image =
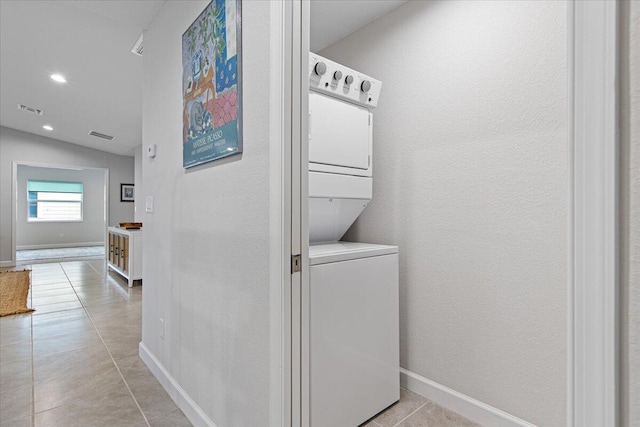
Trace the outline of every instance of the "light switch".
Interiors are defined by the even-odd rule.
[[[153,213],[154,209],[154,203],[153,196],[148,196],[146,197],[145,212],[149,213]]]

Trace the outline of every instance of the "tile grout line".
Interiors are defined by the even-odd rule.
[[[392,427],[397,427],[413,415],[425,406],[429,401],[430,400],[426,400],[426,401],[412,412],[398,422]]]
[[[31,348],[32,382],[32,410],[31,423],[32,427],[36,426],[35,425],[35,418],[36,414],[35,409],[35,368],[33,346],[34,339],[33,330],[33,314],[31,314]],[[39,412],[42,413],[64,406],[74,402],[68,402],[47,409]],[[67,278],[67,283],[71,286],[71,282],[63,268],[60,262],[55,263],[60,265],[60,268]],[[58,313],[71,310],[62,310],[57,312],[44,313],[44,315]],[[47,339],[56,338],[63,335],[58,335],[42,339]],[[49,353],[52,354],[57,354],[65,352],[67,350],[62,350],[55,353]],[[31,294],[32,302],[33,305],[33,291]]]
[[[36,426],[35,425],[35,380],[34,349],[33,340],[34,342],[33,323],[33,312],[31,312],[30,319],[30,332],[31,372],[31,402],[30,406],[31,412],[30,422],[32,427]],[[30,287],[31,309],[33,309],[33,287],[31,286],[31,282],[33,275],[33,269],[30,265]]]
[[[104,275],[96,269],[92,264],[88,262],[88,265],[97,273],[102,277]],[[103,258],[105,259],[101,259],[104,261],[106,261],[106,258]]]
[[[149,422],[144,412],[140,406],[132,391],[122,373],[109,348],[103,338],[98,328],[95,324],[92,318],[85,305],[77,294],[76,290],[70,280],[69,281],[76,296],[80,302],[84,310],[97,333],[101,341],[106,349],[108,354],[110,358],[133,400],[142,415],[144,420],[148,427],[151,427]],[[63,268],[66,277],[68,278],[67,272]],[[89,264],[92,268],[94,267]],[[96,272],[98,271],[94,269]]]
[[[33,312],[30,313],[30,343],[31,353],[30,357],[31,365],[31,394],[30,415],[31,427],[35,426],[35,418],[36,414],[35,409],[35,372],[34,353]],[[30,288],[31,308],[33,308],[33,292],[34,288],[31,284],[33,270],[33,266],[25,263],[21,268],[29,268],[30,272]],[[61,264],[57,263],[67,278],[67,283],[72,286]],[[45,412],[65,405],[59,405],[59,406],[51,408],[40,412]],[[67,311],[66,309],[61,311]],[[54,336],[49,338],[55,338]]]

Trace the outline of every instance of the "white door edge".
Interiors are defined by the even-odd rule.
[[[617,303],[618,281],[617,256],[617,177],[618,173],[617,156],[616,86],[617,70],[617,2],[600,0],[586,2],[572,0],[569,4],[569,38],[568,61],[569,65],[570,173],[570,189],[568,303],[568,374],[567,425],[571,427],[615,427],[618,420],[618,339],[618,310]]]

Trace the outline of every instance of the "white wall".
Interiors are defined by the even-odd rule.
[[[621,308],[623,316],[622,323],[622,394],[623,404],[622,425],[631,427],[640,425],[640,2],[636,1],[621,2],[622,11],[621,74],[622,129],[621,136],[622,201],[621,256],[622,274],[622,297]]]
[[[120,183],[132,183],[134,173],[133,158],[113,154],[27,133],[4,127],[0,127],[0,263],[7,263],[12,259],[11,248],[12,228],[11,207],[12,161],[49,164],[55,166],[97,167],[109,169],[109,209],[108,224],[115,224],[125,221],[131,221],[133,217],[133,203],[120,203]]]
[[[75,170],[34,167],[18,165],[17,172],[17,191],[18,199],[16,221],[16,243],[17,249],[27,249],[41,247],[57,247],[80,246],[95,243],[104,244],[105,227],[105,171],[96,169]],[[83,220],[79,222],[28,222],[27,184],[28,180],[83,182]]]
[[[372,202],[344,239],[400,246],[400,283],[401,367],[532,423],[545,426],[565,426],[566,390],[567,186],[567,5],[561,1],[431,1],[409,2],[321,52],[325,56],[384,81],[381,96],[374,118],[374,193]]]
[[[143,195],[143,174],[142,170],[143,154],[143,150],[142,145],[139,146],[134,149],[134,182],[135,188],[134,195],[135,199],[134,206],[134,222],[142,222],[145,201]],[[146,153],[144,153],[145,157]]]
[[[145,37],[143,120],[143,148],[152,143],[157,144],[157,158],[143,158],[143,191],[137,197],[154,196],[154,213],[144,213],[143,310],[141,356],[167,385],[167,377],[175,381],[170,391],[178,386],[186,393],[181,397],[171,393],[196,425],[202,425],[207,419],[219,427],[266,426],[269,419],[269,154],[269,119],[270,1],[242,1],[243,28],[244,154],[185,170],[182,166],[181,78],[182,72],[181,36],[209,2],[166,2]],[[160,318],[164,319],[164,339],[160,339]],[[192,409],[196,406],[203,410],[199,415]]]

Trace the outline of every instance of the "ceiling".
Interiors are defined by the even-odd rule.
[[[310,47],[311,51],[316,53],[334,43],[406,2],[408,0],[311,0],[310,6],[311,24]]]
[[[123,1],[74,0],[68,1],[0,1],[0,125],[116,154],[132,156],[134,150],[142,141],[142,58],[129,52],[143,31],[149,27],[165,0]],[[311,51],[319,51],[402,4],[405,0],[311,0]],[[44,115],[40,116],[17,110],[18,103],[44,110]],[[66,77],[68,83],[58,84],[49,78],[55,72]],[[115,140],[109,141],[88,135],[91,131],[114,136]],[[43,130],[42,125],[52,125],[53,131]]]
[[[142,112],[142,58],[130,52],[143,30],[149,26],[164,1],[0,1],[0,125],[121,155],[132,155],[134,147],[141,144]],[[44,115],[40,116],[17,110],[18,103],[44,110]],[[115,140],[109,141],[88,135],[91,130],[114,136]],[[68,81],[64,84],[55,83],[49,76],[54,73],[62,74]],[[46,124],[52,126],[54,131],[46,131],[41,127]]]

